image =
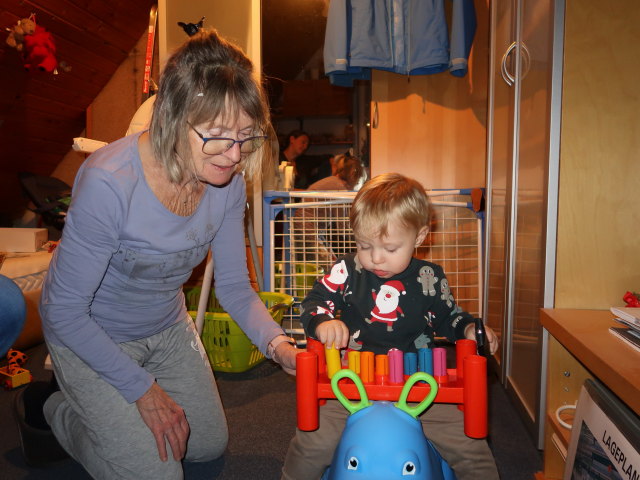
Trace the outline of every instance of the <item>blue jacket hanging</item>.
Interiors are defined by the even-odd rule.
[[[372,68],[408,75],[432,74],[447,71],[458,77],[464,76],[468,68],[468,59],[476,29],[476,18],[473,0],[452,0],[452,15],[450,36],[445,13],[444,0],[331,0],[328,14],[324,50],[324,60],[325,72],[334,84],[351,85],[353,79],[368,78]]]

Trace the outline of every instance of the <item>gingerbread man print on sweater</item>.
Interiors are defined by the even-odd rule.
[[[447,306],[451,308],[453,305],[454,299],[453,294],[452,296],[449,286],[448,281],[446,278],[441,280],[441,299],[446,302]]]
[[[436,292],[435,285],[438,280],[433,269],[429,266],[423,266],[419,271],[419,276],[417,280],[422,286],[422,291],[425,296],[435,296]]]
[[[357,330],[350,336],[348,346],[346,350],[347,355],[349,351],[361,351],[362,349],[363,343],[359,338],[361,330]]]

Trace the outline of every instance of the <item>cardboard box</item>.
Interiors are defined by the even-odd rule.
[[[48,240],[48,230],[45,228],[0,228],[0,251],[7,252],[37,252]]]

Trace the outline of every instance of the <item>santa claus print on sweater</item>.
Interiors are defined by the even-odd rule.
[[[377,322],[387,323],[387,331],[393,331],[393,324],[398,318],[398,312],[401,316],[405,316],[399,304],[399,300],[400,296],[406,294],[406,290],[401,282],[397,280],[392,280],[381,285],[379,292],[372,291],[372,295],[375,303],[375,305],[371,312],[371,319],[365,319],[368,323]]]
[[[329,300],[326,301],[326,306],[321,305],[317,305],[315,311],[311,311],[310,313],[312,316],[321,315],[326,315],[330,317],[330,318],[334,318],[334,310],[335,306],[333,302]]]
[[[344,291],[346,281],[348,277],[348,272],[347,267],[343,259],[341,262],[334,264],[332,268],[330,273],[321,278],[321,282],[330,292],[334,293],[338,291]]]

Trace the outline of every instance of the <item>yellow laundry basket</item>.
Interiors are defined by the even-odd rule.
[[[237,373],[246,371],[262,362],[265,358],[233,319],[221,307],[215,296],[215,292],[212,288],[208,301],[201,338],[212,367],[216,371]],[[277,323],[281,324],[284,313],[293,303],[293,297],[285,294],[269,292],[259,292],[258,294]],[[201,291],[201,287],[187,287],[184,291],[187,308],[191,317],[195,320]]]

